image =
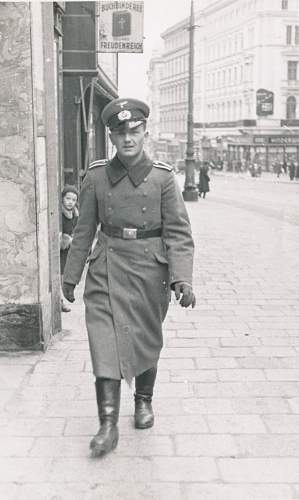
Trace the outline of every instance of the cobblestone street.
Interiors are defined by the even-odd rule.
[[[45,353],[0,354],[0,436],[0,498],[4,500],[198,500],[278,500],[299,499],[299,208],[299,183],[281,182],[274,178],[253,180],[214,175],[211,179],[211,190],[206,199],[188,205],[196,246],[194,277],[197,304],[194,310],[183,310],[173,300],[164,328],[165,340],[159,367],[154,403],[156,419],[154,428],[142,431],[133,429],[133,391],[123,381],[120,424],[120,441],[117,449],[104,459],[90,459],[88,446],[91,437],[98,429],[96,401],[84,320],[82,297],[83,283],[76,291],[77,299],[71,313],[63,315],[63,331]]]

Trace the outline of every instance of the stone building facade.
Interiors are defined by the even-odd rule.
[[[52,334],[60,329],[59,237],[59,217],[58,212],[59,192],[58,139],[56,122],[57,94],[54,63],[55,59],[55,10],[52,3],[2,2],[0,6],[0,53],[1,75],[0,98],[0,259],[0,349],[39,349],[46,346]]]

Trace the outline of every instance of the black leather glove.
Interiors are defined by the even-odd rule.
[[[196,298],[193,292],[192,287],[191,285],[185,282],[176,282],[174,285],[174,290],[176,299],[179,300],[181,296],[180,304],[182,307],[186,307],[187,309],[191,304],[193,309],[194,308],[196,304]]]
[[[75,302],[74,291],[76,285],[64,282],[63,283],[62,288],[64,296],[69,302]]]

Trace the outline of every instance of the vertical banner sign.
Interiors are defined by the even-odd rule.
[[[258,89],[256,95],[256,112],[257,116],[263,116],[272,115],[274,111],[274,93],[271,91],[264,89]]]
[[[134,52],[143,53],[144,17],[144,1],[99,1],[98,43],[98,48],[99,52]]]

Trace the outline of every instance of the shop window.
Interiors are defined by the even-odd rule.
[[[290,45],[292,42],[292,27],[291,25],[287,25],[286,28],[286,44]]]
[[[288,8],[288,0],[282,0],[281,4],[281,8],[285,10],[289,9]]]
[[[296,100],[295,96],[290,96],[287,98],[286,113],[286,118],[292,120],[292,119],[296,119]]]
[[[297,80],[297,65],[298,65],[297,61],[288,61],[288,80],[293,80],[291,81]]]

